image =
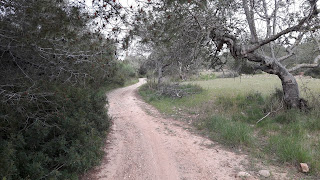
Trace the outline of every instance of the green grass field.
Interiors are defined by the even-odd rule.
[[[276,76],[268,75],[256,75],[254,76],[246,76],[234,78],[225,78],[201,81],[195,81],[185,82],[182,84],[192,84],[201,86],[204,90],[196,94],[181,98],[173,98],[155,95],[155,93],[145,88],[140,88],[140,93],[145,100],[154,106],[162,113],[181,119],[192,120],[193,124],[198,130],[207,135],[214,140],[231,147],[241,146],[257,157],[270,161],[270,163],[288,163],[293,165],[297,165],[302,162],[308,163],[311,169],[311,174],[314,176],[320,175],[320,105],[319,101],[320,87],[320,79],[301,78],[297,78],[302,96],[310,102],[313,108],[308,112],[302,112],[298,110],[286,110],[282,108],[279,92],[275,93],[276,88],[281,89],[281,82]],[[266,117],[257,124],[257,121],[265,116]]]
[[[281,81],[277,76],[273,75],[264,74],[262,75],[258,75],[250,76],[248,75],[240,77],[232,78],[222,78],[204,81],[197,81],[185,82],[199,85],[203,88],[213,92],[215,96],[225,95],[228,96],[233,96],[241,94],[244,95],[250,92],[258,92],[265,96],[269,95],[274,92],[275,88],[281,88]],[[320,94],[320,79],[312,79],[301,77],[303,78],[297,77],[297,80],[299,84],[301,93],[304,98],[306,96],[305,92],[306,88],[311,90],[313,94],[314,93]]]

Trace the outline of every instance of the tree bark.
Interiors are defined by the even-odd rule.
[[[295,78],[282,64],[278,63],[279,69],[276,75],[280,78],[284,95],[284,102],[287,108],[300,108],[303,106],[299,103],[301,103],[301,100],[299,91],[298,84]]]
[[[278,76],[281,80],[284,94],[284,101],[287,108],[298,108],[302,107],[301,100],[300,96],[299,91],[298,85],[294,77],[291,73],[287,73],[289,74]]]

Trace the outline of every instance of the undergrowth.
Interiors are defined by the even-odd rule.
[[[147,83],[140,88],[140,92],[143,93],[145,97],[148,97],[148,101],[151,101],[155,99],[160,99],[165,97],[170,98],[180,98],[191,95],[200,93],[202,90],[201,86],[196,85],[186,84],[168,83],[159,84],[150,82]]]

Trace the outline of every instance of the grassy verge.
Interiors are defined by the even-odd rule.
[[[310,166],[311,174],[315,176],[320,176],[320,116],[319,101],[313,99],[314,94],[319,94],[320,90],[320,80],[310,79],[298,79],[303,97],[307,98],[312,103],[314,108],[309,112],[301,112],[297,110],[291,110],[287,111],[282,108],[281,91],[274,89],[282,86],[276,77],[265,75],[258,75],[240,79],[216,79],[208,81],[196,81],[190,83],[199,85],[205,89],[199,93],[191,96],[173,99],[165,96],[155,97],[155,92],[145,87],[140,89],[140,93],[143,98],[162,112],[171,116],[175,116],[185,119],[191,118],[194,126],[200,130],[212,139],[228,146],[245,148],[251,153],[272,163],[297,165],[302,162],[306,163]]]

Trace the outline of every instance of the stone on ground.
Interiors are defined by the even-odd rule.
[[[305,173],[309,172],[309,168],[307,164],[305,163],[300,163],[301,171]]]
[[[269,170],[260,170],[259,172],[259,176],[260,175],[264,177],[269,177],[271,175]]]
[[[237,175],[237,177],[241,178],[244,177],[251,177],[251,175],[249,173],[245,172],[241,171],[243,172],[239,172]]]

